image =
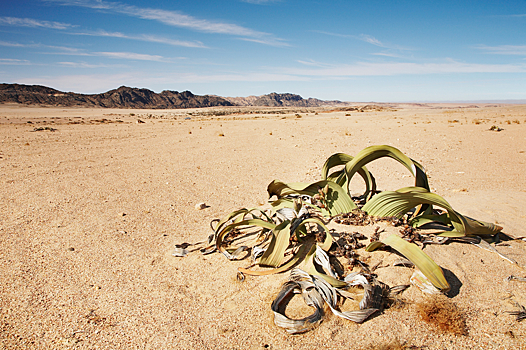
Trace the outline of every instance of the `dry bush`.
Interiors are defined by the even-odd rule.
[[[430,323],[438,327],[441,331],[448,332],[459,335],[467,335],[467,328],[464,316],[456,305],[444,296],[442,295],[438,295],[432,297],[417,305],[418,312],[420,316],[425,322]]]

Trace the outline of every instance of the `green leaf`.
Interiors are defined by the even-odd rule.
[[[493,224],[475,220],[464,216],[454,210],[448,202],[442,197],[436,194],[428,192],[426,189],[418,187],[408,187],[393,191],[385,191],[376,195],[362,207],[362,210],[373,216],[386,217],[394,216],[399,218],[412,209],[422,204],[435,205],[447,210],[449,219],[449,224],[453,225],[454,230],[440,234],[449,237],[456,237],[466,235],[492,235],[502,230],[502,227]]]
[[[290,238],[291,234],[290,229],[290,221],[285,221],[280,224],[273,229],[272,234],[272,238],[270,243],[268,247],[265,252],[260,259],[259,264],[260,266],[278,267],[283,261],[285,252],[289,245]]]
[[[416,265],[419,270],[431,281],[434,286],[443,291],[448,291],[450,287],[444,276],[441,268],[425,253],[417,246],[412,243],[410,243],[395,235],[392,235],[380,242],[372,242],[366,249],[366,251],[373,251],[378,248],[383,244],[388,245],[399,252]]]
[[[439,215],[420,215],[414,218],[410,221],[411,226],[416,227],[420,227],[426,224],[433,222],[438,222],[446,225],[450,224],[451,221],[447,213]]]
[[[223,246],[223,240],[226,235],[233,229],[237,227],[244,226],[248,226],[255,225],[264,228],[273,230],[276,226],[276,224],[260,219],[249,219],[229,224],[223,227],[223,229],[216,234],[216,248],[222,252],[226,249]]]
[[[238,268],[238,271],[244,274],[250,275],[254,275],[258,276],[274,274],[284,272],[298,265],[305,260],[306,256],[310,254],[311,250],[316,249],[314,237],[307,237],[301,244],[299,248],[297,253],[292,256],[286,263],[281,266],[277,268],[268,270],[256,271],[245,268]]]
[[[423,167],[417,162],[408,157],[394,147],[385,145],[377,145],[368,147],[359,152],[351,161],[346,164],[345,171],[347,177],[348,185],[350,184],[350,181],[356,172],[370,162],[383,157],[389,157],[398,161],[408,169],[415,178],[415,186],[425,188],[429,190],[428,180]]]
[[[330,180],[335,182],[343,188],[347,190],[349,180],[346,173],[343,169],[329,174],[330,169],[337,166],[345,165],[353,160],[352,156],[342,153],[337,153],[330,156],[327,160],[323,166],[322,171],[322,180]],[[368,197],[370,193],[376,191],[376,183],[374,178],[364,165],[359,170],[358,168],[358,173],[364,180],[366,187],[365,193],[363,195],[364,199]]]

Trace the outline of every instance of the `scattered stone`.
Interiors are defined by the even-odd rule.
[[[491,126],[489,130],[492,131],[494,131],[499,132],[503,130],[503,129],[495,125],[494,125],[492,126]]]
[[[176,247],[172,253],[172,256],[179,257],[185,257],[189,252],[188,250],[184,249],[185,248]]]
[[[48,127],[37,127],[32,130],[32,132],[43,131],[49,131],[54,132],[58,130],[56,128]]]
[[[202,202],[195,205],[195,207],[196,210],[202,210],[208,207],[206,204],[207,203]]]
[[[468,192],[468,189],[464,188],[460,188],[462,189],[453,189],[453,192]]]

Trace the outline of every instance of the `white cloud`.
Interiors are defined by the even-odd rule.
[[[28,47],[31,45],[28,45],[17,43],[10,42],[0,41],[0,46],[13,47]]]
[[[334,65],[327,68],[313,69],[283,68],[283,72],[294,75],[317,77],[337,78],[355,76],[379,76],[408,75],[417,74],[421,75],[428,74],[467,73],[522,73],[526,72],[526,65],[494,64],[482,64],[464,63],[451,60],[446,60],[445,62],[437,63],[416,63],[408,62],[404,63],[394,62],[376,63],[362,62],[346,65]]]
[[[332,67],[333,65],[328,64],[316,61],[310,59],[308,60],[297,60],[298,63],[309,66],[320,67],[324,67],[324,68],[328,67]]]
[[[0,58],[0,65],[30,65],[31,63],[30,61],[26,60],[14,59]]]
[[[389,57],[396,58],[405,58],[401,55],[395,54],[394,53],[384,52],[378,52],[376,53],[372,53],[372,55],[379,56]]]
[[[275,38],[271,40],[266,39],[246,38],[239,38],[240,40],[258,43],[277,47],[287,47],[291,45],[287,43],[283,39]]]
[[[386,45],[382,43],[377,39],[372,36],[364,34],[361,34],[357,37],[361,40],[374,45],[381,47],[386,47]]]
[[[512,55],[522,55],[526,56],[526,45],[508,45],[492,46],[478,45],[480,46],[475,46],[476,49],[482,50],[489,54]]]
[[[151,61],[160,62],[168,62],[169,60],[162,56],[158,55],[141,54],[137,53],[125,52],[93,52],[92,55],[98,56],[102,56],[112,58],[122,59],[137,60]]]
[[[46,0],[48,1],[63,4],[61,5],[77,6],[118,13],[138,18],[157,21],[167,25],[198,31],[210,33],[232,35],[242,37],[249,38],[256,42],[276,46],[284,46],[283,39],[276,38],[272,34],[253,30],[245,27],[230,23],[197,18],[177,11],[149,8],[143,8],[131,5],[124,4],[117,2],[111,2],[100,0]]]
[[[314,32],[326,35],[337,37],[355,39],[363,41],[376,46],[388,49],[405,50],[414,50],[407,47],[396,45],[387,44],[370,35],[366,34],[353,35],[349,34],[344,34],[322,31],[315,30],[311,31]]]
[[[127,67],[124,65],[117,65],[97,64],[91,64],[84,62],[58,62],[57,64],[61,66],[72,68],[120,68]]]
[[[0,25],[24,27],[41,28],[58,29],[63,30],[72,28],[77,26],[65,23],[38,20],[27,18],[5,17],[0,17]]]
[[[184,57],[175,57],[167,58],[163,56],[129,52],[90,52],[82,49],[59,46],[40,45],[41,47],[45,47],[55,49],[59,51],[53,52],[40,52],[43,54],[61,55],[84,56],[93,56],[106,57],[115,59],[132,60],[152,61],[157,62],[173,62],[174,60],[178,60],[187,59]]]
[[[171,45],[176,46],[180,46],[198,48],[207,48],[204,44],[198,41],[183,41],[152,35],[143,34],[141,35],[129,35],[119,32],[109,32],[102,30],[90,32],[73,32],[68,34],[79,35],[108,37],[124,38],[125,39],[144,41],[149,42],[153,42]]]

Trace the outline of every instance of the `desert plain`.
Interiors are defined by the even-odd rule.
[[[508,312],[517,310],[516,304],[526,306],[526,282],[505,279],[510,275],[526,277],[526,129],[526,105],[481,104],[396,104],[362,112],[317,108],[213,108],[186,110],[137,110],[43,107],[8,104],[0,105],[0,349],[376,349],[396,341],[410,349],[526,349],[526,322],[519,322]],[[392,145],[425,167],[432,191],[444,197],[461,214],[501,225],[507,238],[494,247],[518,263],[514,265],[493,253],[468,244],[427,245],[424,251],[442,267],[452,288],[447,297],[460,309],[465,318],[467,334],[459,335],[443,331],[421,319],[416,309],[427,296],[412,286],[401,295],[406,302],[402,307],[386,309],[360,325],[329,314],[315,330],[293,336],[274,325],[270,305],[289,273],[256,277],[248,276],[243,283],[236,280],[237,268],[249,265],[249,260],[229,261],[221,254],[204,255],[196,251],[183,258],[171,256],[176,244],[204,241],[211,232],[209,222],[242,207],[268,206],[267,185],[276,178],[284,182],[313,182],[321,179],[320,171],[326,159],[337,151],[353,155],[369,145]],[[368,165],[381,190],[394,190],[415,183],[408,171],[394,160],[383,158]],[[393,266],[394,254],[387,252],[359,253],[371,266],[376,265],[378,278],[389,285],[409,283],[412,268]],[[340,230],[370,234],[375,227],[340,226]],[[310,309],[297,303],[291,312],[310,314]],[[196,211],[195,204],[205,202],[207,207]],[[361,182],[354,184],[359,194]]]

